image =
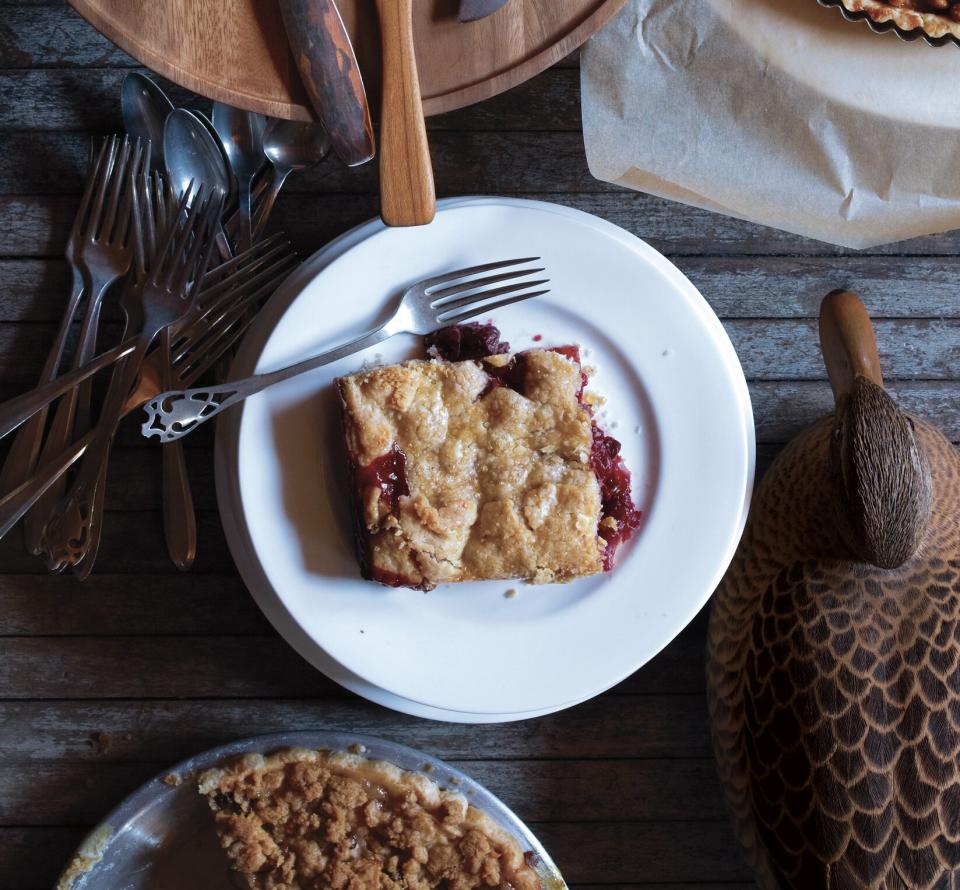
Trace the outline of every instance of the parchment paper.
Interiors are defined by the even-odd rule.
[[[952,128],[911,123],[852,107],[792,78],[744,40],[706,0],[630,0],[622,12],[584,48],[582,56],[582,101],[587,158],[593,176],[641,191],[844,246],[860,248],[960,227],[960,134]],[[959,52],[955,47],[918,47],[920,65],[924,52]],[[857,70],[837,70],[830,76],[859,78]],[[868,35],[878,41],[896,40],[892,35]],[[853,29],[867,26],[840,22],[840,27]]]

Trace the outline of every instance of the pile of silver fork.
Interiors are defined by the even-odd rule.
[[[151,169],[151,142],[116,136],[104,140],[95,155],[66,250],[74,281],[54,343],[35,389],[0,405],[0,437],[16,430],[0,473],[0,537],[24,517],[25,542],[31,553],[45,556],[51,572],[71,567],[81,579],[91,574],[101,540],[108,462],[120,419],[166,389],[189,387],[217,366],[247,330],[262,305],[299,262],[283,236],[268,237],[233,257],[216,249],[224,215],[224,194],[201,183],[188,183],[179,196],[160,172]],[[164,526],[169,553],[180,568],[190,568],[196,551],[196,524],[183,453],[177,444],[164,447],[164,474],[178,483],[163,490],[177,492],[177,497],[165,499]],[[98,353],[101,314],[107,295],[116,292],[125,320],[120,344]],[[93,411],[93,376],[106,367],[113,370],[99,412]]]

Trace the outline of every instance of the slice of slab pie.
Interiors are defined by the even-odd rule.
[[[536,584],[563,582],[613,569],[617,548],[637,530],[641,517],[632,500],[630,474],[620,456],[620,443],[599,429],[578,346],[564,345],[509,354],[492,325],[475,325],[441,331],[442,340],[429,343],[431,358],[365,370],[338,380],[357,531],[358,553],[363,576],[387,585],[429,589],[446,582],[519,579]]]
[[[842,0],[844,6],[849,12],[864,13],[877,23],[891,22],[904,31],[922,30],[931,37],[938,38],[949,35],[960,37],[960,3],[952,0],[884,0]]]
[[[288,748],[267,755],[249,754],[199,775],[199,788],[214,814],[216,829],[239,886],[253,890],[481,890],[542,890],[542,882],[515,839],[487,815],[469,804],[462,794],[442,789],[425,775],[402,770],[392,764],[353,754]]]

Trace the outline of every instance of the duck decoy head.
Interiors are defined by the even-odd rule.
[[[914,423],[884,389],[875,339],[869,317],[861,301],[848,291],[834,291],[822,301],[820,316],[821,345],[836,403],[830,450],[831,472],[836,492],[836,509],[839,532],[858,561],[891,570],[907,562],[920,547],[929,520],[932,498],[932,482],[929,464]]]

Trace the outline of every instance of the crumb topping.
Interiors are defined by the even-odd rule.
[[[922,30],[931,37],[940,38],[949,35],[960,38],[960,3],[955,0],[841,0],[847,10],[858,13],[862,12],[878,23],[892,22],[900,29],[906,31]]]
[[[513,838],[459,794],[443,791],[427,777],[354,755],[291,749],[267,756],[251,755],[200,776],[200,791],[213,809],[218,835],[236,874],[250,890],[469,890],[492,887],[501,890],[541,890],[542,883]]]
[[[537,348],[515,356],[493,355],[482,361],[416,361],[365,371],[339,380],[347,448],[352,461],[366,572],[379,581],[428,589],[442,582],[488,579],[522,579],[534,584],[562,581],[603,571],[606,544],[599,531],[602,507],[601,489],[591,463],[593,428],[591,413],[581,397],[585,378],[575,354]],[[383,473],[370,474],[369,469],[396,452],[404,455],[403,476],[387,484]]]

